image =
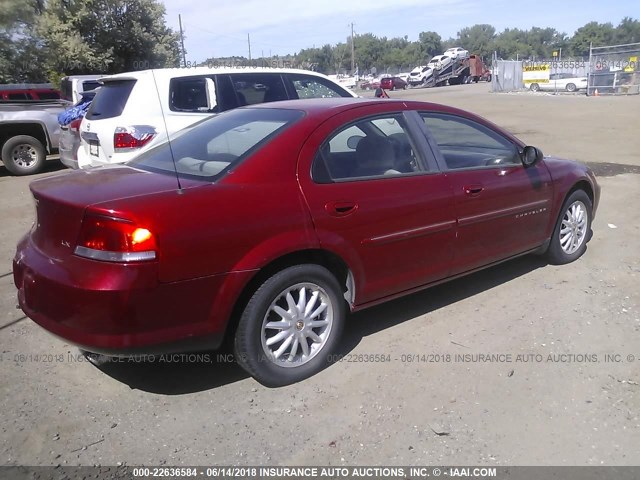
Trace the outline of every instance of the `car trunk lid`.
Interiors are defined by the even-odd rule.
[[[53,260],[61,260],[72,254],[78,239],[86,208],[96,204],[108,205],[109,202],[164,191],[177,189],[176,178],[169,175],[155,174],[123,166],[92,170],[80,170],[32,182],[30,188],[36,204],[36,221],[31,232],[31,238],[35,245]]]

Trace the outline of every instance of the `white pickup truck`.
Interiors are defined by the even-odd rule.
[[[49,100],[44,101],[0,102],[0,148],[2,161],[7,170],[16,175],[25,175],[37,173],[44,167],[47,154],[57,153],[58,149],[60,130],[57,118],[59,113],[68,107],[68,103],[64,101]]]

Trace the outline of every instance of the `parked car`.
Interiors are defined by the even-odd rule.
[[[466,50],[460,47],[455,47],[447,49],[444,53],[444,55],[451,57],[453,59],[465,58],[469,57],[469,52]]]
[[[20,306],[27,316],[49,331],[87,351],[110,355],[217,348],[226,337],[232,338],[238,363],[260,382],[274,387],[305,379],[331,363],[349,310],[356,311],[527,253],[546,254],[551,263],[573,262],[585,252],[601,191],[591,170],[579,163],[550,158],[486,120],[465,111],[431,103],[338,98],[288,101],[237,109],[185,129],[171,141],[155,146],[125,165],[85,171],[78,170],[32,182],[30,186],[36,205],[37,222],[18,244],[12,268]]]
[[[407,82],[400,78],[396,76],[397,77],[387,77],[382,79],[380,83],[380,87],[384,89],[390,90],[403,89],[407,89]]]
[[[189,69],[162,69],[131,72],[101,78],[102,84],[80,126],[81,144],[77,157],[80,168],[127,162],[140,153],[152,148],[180,130],[210,116],[242,106],[289,99],[343,97],[355,98],[355,94],[322,75],[315,72],[291,69],[247,68],[215,68],[202,67]]]
[[[96,93],[96,90],[91,90],[82,93],[79,101],[72,107],[59,115],[60,130],[59,145],[59,153],[61,163],[69,168],[78,169],[78,164],[77,153],[81,145],[80,128],[81,123],[88,108]],[[75,118],[72,117],[71,121],[60,123],[60,116],[73,110]]]
[[[452,61],[452,57],[445,55],[438,55],[433,57],[428,63],[427,66],[435,70],[441,70],[446,67],[450,65]]]
[[[44,168],[47,154],[54,154],[58,151],[60,131],[57,119],[58,114],[67,107],[67,103],[61,100],[51,99],[53,100],[21,100],[0,102],[0,148],[2,161],[7,170],[16,175],[25,175],[38,173]]]
[[[374,90],[381,87],[380,86],[382,78],[378,77],[376,78],[370,79],[365,81],[360,84],[360,88],[363,90]]]
[[[61,85],[62,97],[66,100],[76,105],[81,99],[83,93],[94,90],[100,86],[99,79],[105,75],[75,75],[73,76],[66,76],[61,81]]]
[[[578,90],[586,89],[588,84],[587,77],[577,77],[573,74],[569,73],[554,73],[549,75],[549,82],[535,82],[530,84],[530,90],[535,91],[561,91],[574,92]]]
[[[37,101],[59,100],[61,97],[60,91],[52,88],[20,88],[4,89],[2,85],[0,85],[0,102]]]
[[[409,74],[408,83],[413,86],[416,86],[420,84],[424,83],[431,77],[433,73],[433,69],[431,65],[427,66],[419,66],[413,69]]]

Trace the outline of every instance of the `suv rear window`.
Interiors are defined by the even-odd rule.
[[[91,120],[112,118],[121,115],[131,92],[137,80],[120,80],[118,81],[111,81],[107,82],[98,90],[86,115],[87,119]]]

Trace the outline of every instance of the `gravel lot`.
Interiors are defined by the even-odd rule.
[[[391,92],[392,97],[433,101],[472,110],[507,128],[547,153],[588,162],[599,176],[603,194],[594,227],[594,237],[582,259],[570,265],[553,267],[534,257],[526,257],[352,316],[340,351],[355,362],[340,362],[301,384],[278,389],[266,389],[214,352],[201,362],[112,363],[98,368],[80,358],[76,349],[44,331],[18,311],[10,265],[16,242],[33,222],[33,207],[27,184],[35,177],[12,177],[0,166],[0,412],[0,458],[3,465],[215,465],[321,465],[436,465],[640,465],[640,208],[640,114],[640,97],[596,97],[538,94],[491,94],[486,84]],[[359,354],[390,354],[391,362],[369,363],[357,361]],[[479,362],[480,354],[501,354],[502,362]],[[53,161],[43,177],[62,169]],[[424,361],[406,361],[410,354],[425,355]]]

